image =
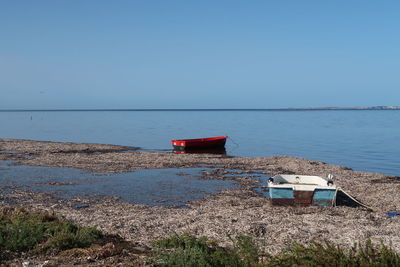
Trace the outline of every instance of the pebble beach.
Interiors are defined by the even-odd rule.
[[[269,253],[276,253],[294,241],[306,244],[315,240],[329,240],[335,243],[349,247],[356,242],[370,239],[374,242],[382,242],[391,246],[400,252],[400,217],[387,217],[387,212],[400,210],[400,177],[356,171],[344,166],[338,166],[312,160],[285,156],[273,157],[256,157],[252,158],[207,154],[176,154],[169,152],[142,152],[133,147],[99,144],[65,143],[10,139],[0,139],[0,160],[11,160],[13,164],[37,166],[69,167],[92,171],[98,171],[116,173],[130,172],[140,169],[208,167],[213,170],[203,173],[203,179],[225,179],[223,174],[236,169],[235,181],[240,187],[233,189],[228,189],[188,202],[185,208],[177,207],[139,205],[122,201],[116,197],[87,199],[81,198],[63,199],[44,193],[16,190],[5,193],[1,185],[0,208],[16,205],[35,210],[45,210],[61,215],[78,224],[86,226],[96,226],[104,232],[118,235],[126,240],[135,242],[141,246],[151,247],[151,241],[177,233],[186,233],[197,236],[204,236],[217,241],[224,246],[231,246],[230,236],[245,234],[253,236],[257,241],[265,243],[264,250]],[[251,174],[254,170],[270,175],[289,173],[324,176],[330,173],[336,176],[335,183],[360,201],[373,208],[373,211],[360,207],[337,206],[333,207],[286,207],[272,206],[269,199],[254,191],[256,181],[243,174]]]

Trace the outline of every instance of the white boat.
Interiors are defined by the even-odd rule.
[[[296,175],[280,175],[276,175],[270,178],[268,182],[269,194],[273,205],[309,206],[312,205],[321,206],[334,206],[336,202],[337,188],[333,183],[333,175],[328,175],[327,179],[318,176]]]

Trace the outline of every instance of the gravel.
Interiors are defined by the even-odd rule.
[[[389,218],[384,212],[400,210],[400,183],[398,177],[372,173],[354,171],[348,168],[311,160],[286,156],[247,158],[205,154],[183,154],[148,152],[136,152],[136,148],[110,145],[44,142],[26,140],[0,139],[0,160],[15,160],[17,164],[44,166],[71,167],[94,171],[115,172],[129,172],[137,169],[211,167],[219,170],[206,173],[206,179],[218,179],[225,172],[234,169],[248,173],[257,170],[267,174],[290,173],[325,176],[330,173],[336,175],[335,184],[361,201],[375,208],[374,212],[361,208],[354,208],[345,206],[329,207],[273,207],[268,199],[253,191],[254,183],[238,174],[237,182],[241,185],[239,189],[224,190],[187,203],[187,208],[142,205],[127,203],[115,198],[89,199],[58,199],[46,194],[15,190],[11,193],[0,195],[0,208],[9,205],[20,205],[36,210],[48,210],[64,216],[73,221],[82,225],[96,225],[102,230],[111,234],[117,234],[127,240],[150,246],[151,241],[177,233],[187,233],[199,236],[206,236],[225,246],[231,245],[230,237],[248,233],[261,243],[265,241],[264,250],[274,254],[293,242],[307,243],[314,240],[329,240],[348,247],[359,241],[363,241],[369,238],[376,242],[382,241],[400,251],[400,217]]]

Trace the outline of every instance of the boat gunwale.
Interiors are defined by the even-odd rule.
[[[228,138],[228,136],[219,136],[217,137],[200,138],[190,139],[176,139],[170,140],[173,142],[203,142],[212,141],[223,140]]]
[[[285,174],[278,174],[269,178],[273,181],[268,181],[268,185],[278,186],[276,185],[306,185],[322,187],[336,187],[336,185],[332,183],[332,185],[328,185],[328,183],[333,180],[331,180],[320,176],[314,175],[307,175]]]
[[[295,190],[295,187],[297,186],[298,187],[305,186],[309,188],[313,187],[313,190],[318,189],[332,190],[336,190],[339,189],[335,186],[337,185],[327,186],[329,185],[323,186],[319,185],[301,184],[301,183],[299,184],[271,184],[273,185],[268,184],[268,188],[287,189]],[[295,191],[311,191],[309,190],[297,190]]]

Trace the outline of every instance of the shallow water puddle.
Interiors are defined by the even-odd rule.
[[[230,169],[228,174],[224,174],[224,177],[241,177],[248,178],[256,180],[259,180],[259,182],[255,183],[255,187],[252,189],[268,199],[269,195],[267,187],[268,181],[268,180],[271,176],[264,173],[261,172],[263,171],[256,170],[249,172],[245,172],[241,170],[231,169]]]
[[[102,173],[90,172],[72,168],[25,166],[12,165],[11,161],[0,161],[0,191],[9,192],[13,189],[28,190],[36,192],[41,192],[52,193],[54,196],[62,198],[73,198],[80,197],[85,198],[99,196],[117,196],[122,198],[122,200],[138,204],[176,206],[182,206],[188,201],[200,198],[207,194],[230,188],[237,188],[238,186],[233,180],[209,180],[199,179],[203,171],[209,170],[205,168],[177,169],[158,169],[138,170],[134,172],[118,174]]]

